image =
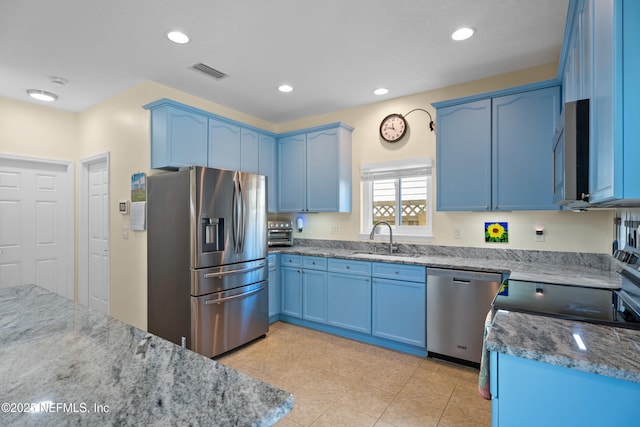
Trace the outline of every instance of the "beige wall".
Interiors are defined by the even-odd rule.
[[[47,107],[0,97],[0,153],[7,154],[61,160],[75,160],[77,125],[77,114],[57,110]]]
[[[283,124],[269,123],[153,82],[146,82],[80,113],[64,112],[37,105],[0,98],[0,153],[51,158],[77,161],[104,152],[110,152],[110,224],[111,230],[110,315],[128,323],[146,330],[146,233],[129,231],[126,240],[121,234],[129,225],[129,217],[117,213],[117,201],[130,199],[130,174],[137,172],[149,172],[149,114],[141,105],[166,97],[270,131],[281,132],[338,121],[356,127],[353,136],[353,212],[348,214],[306,214],[306,228],[300,237],[357,240],[360,229],[360,190],[359,165],[363,162],[430,156],[435,160],[435,134],[428,131],[428,118],[425,113],[417,111],[408,116],[410,133],[401,143],[383,145],[378,135],[379,119],[392,112],[405,113],[414,108],[424,108],[435,114],[430,104],[434,102],[537,81],[555,77],[556,64],[541,67],[455,86]],[[610,250],[613,211],[593,211],[579,214],[568,212],[521,212],[492,214],[478,213],[434,213],[434,244],[482,247],[484,243],[482,229],[484,221],[509,221],[511,243],[492,247],[606,253]],[[547,234],[545,243],[533,243],[533,230],[536,225],[543,225]],[[455,228],[460,229],[462,239],[453,239]],[[332,234],[336,226],[340,232]]]

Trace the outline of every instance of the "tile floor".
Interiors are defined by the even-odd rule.
[[[491,426],[491,404],[477,394],[477,370],[437,360],[413,356],[280,322],[271,325],[267,337],[222,357],[218,361],[290,392],[294,395],[294,409],[276,425],[285,427],[290,426],[418,426],[422,427],[433,426]]]

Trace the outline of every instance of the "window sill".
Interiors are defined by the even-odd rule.
[[[411,242],[424,243],[428,243],[432,242],[434,237],[433,234],[396,234],[394,231],[393,236],[394,243]],[[374,236],[374,241],[381,242],[389,243],[389,237],[388,233],[379,233]],[[369,233],[359,233],[358,236],[361,240],[369,240]]]

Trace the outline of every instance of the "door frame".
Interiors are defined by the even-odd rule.
[[[89,169],[90,166],[97,163],[106,162],[108,175],[107,218],[107,224],[109,240],[109,247],[111,242],[110,231],[110,214],[109,210],[110,202],[110,184],[111,180],[110,165],[110,152],[106,152],[79,160],[78,193],[78,285],[77,302],[82,305],[89,307],[89,215],[89,178],[90,180]],[[109,249],[109,265],[108,272],[110,276],[111,255]],[[107,312],[110,313],[110,296],[107,305]],[[110,279],[107,282],[110,290]]]
[[[46,165],[62,167],[65,170],[66,180],[65,184],[67,193],[65,202],[68,207],[65,222],[67,230],[65,238],[66,242],[66,247],[64,251],[66,259],[64,265],[67,271],[67,282],[65,286],[65,296],[71,300],[75,300],[75,259],[74,255],[75,245],[75,227],[74,223],[75,217],[74,201],[75,195],[74,179],[75,179],[74,165],[73,161],[60,160],[16,155],[12,155],[0,153],[0,161],[5,162],[12,166],[20,167],[20,165],[29,166],[39,168],[39,165]]]

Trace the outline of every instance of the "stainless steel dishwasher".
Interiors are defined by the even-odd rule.
[[[427,268],[427,350],[430,355],[440,355],[471,362],[480,364],[485,319],[493,299],[497,293],[501,283],[501,274],[449,269]]]

